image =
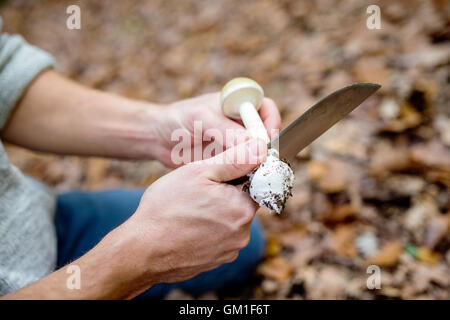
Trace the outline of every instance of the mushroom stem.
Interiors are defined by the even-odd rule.
[[[268,134],[266,129],[260,117],[258,112],[255,107],[252,103],[247,101],[241,104],[239,110],[240,116],[244,124],[245,128],[249,131],[253,138],[259,138],[263,140],[268,144],[270,142]]]

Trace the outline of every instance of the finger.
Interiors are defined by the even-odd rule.
[[[240,190],[239,188],[240,194],[238,198],[241,204],[242,204],[242,208],[246,208],[250,211],[253,212],[251,219],[253,219],[255,215],[258,208],[259,208],[259,204],[252,199],[249,194],[249,192],[243,191],[242,188]]]
[[[275,103],[272,99],[268,98],[264,98],[261,107],[259,111],[260,116],[262,120],[271,139],[276,135],[281,126],[281,117],[278,109]]]
[[[204,169],[203,171],[210,180],[220,182],[226,182],[241,177],[250,172],[258,165],[265,160],[267,153],[267,145],[262,139],[252,139],[247,142],[228,149],[224,152],[217,155],[215,157],[200,161],[193,164],[203,165]]]
[[[229,148],[245,142],[251,139],[250,133],[239,123],[224,116],[220,116],[213,120],[212,120],[210,126],[217,130],[207,130],[204,135],[209,139],[213,138],[217,143],[217,137],[214,136],[214,132],[220,132],[220,139],[221,145],[227,149]]]
[[[200,105],[204,105],[219,106],[220,108],[220,92],[211,92],[213,93],[208,93],[195,97],[188,99]]]

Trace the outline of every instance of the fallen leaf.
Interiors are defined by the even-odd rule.
[[[291,257],[290,260],[295,267],[300,268],[310,263],[314,259],[320,256],[324,251],[324,247],[322,243],[316,239],[311,237],[305,237],[295,243],[294,248],[294,252]]]
[[[390,267],[396,265],[399,259],[399,257],[403,249],[401,242],[397,240],[392,240],[381,247],[376,253],[372,255],[368,258],[368,262],[371,264],[377,265],[381,267]]]
[[[330,210],[324,214],[320,216],[321,220],[327,223],[332,223],[341,222],[352,216],[353,216],[356,211],[354,205],[350,203],[349,203],[347,204],[346,204],[335,206]]]
[[[428,248],[432,249],[445,237],[443,236],[449,235],[450,231],[450,213],[445,215],[440,215],[431,217],[428,221],[426,226],[424,239],[424,243]]]
[[[191,300],[195,299],[193,297],[182,290],[180,289],[173,289],[166,295],[164,299],[167,300]]]
[[[97,189],[102,186],[109,167],[109,162],[107,159],[97,158],[90,158],[87,164],[86,179],[86,183],[89,189]]]
[[[422,246],[417,249],[418,250],[417,255],[418,260],[426,263],[432,265],[437,264],[441,257],[441,255],[437,253],[432,251],[429,248]]]
[[[389,85],[390,71],[386,67],[384,57],[362,57],[354,64],[353,68],[353,72],[358,80],[361,82],[367,82],[380,84],[382,86],[380,90],[384,91]]]
[[[307,167],[307,173],[311,180],[317,184],[318,188],[325,192],[330,193],[335,193],[340,191],[345,190],[349,181],[348,167],[343,163],[339,161],[335,160],[328,161],[326,162],[313,160],[308,162]]]
[[[438,215],[438,208],[434,202],[428,199],[418,199],[405,214],[405,227],[409,229],[412,232],[416,233],[423,229],[427,220],[434,216]]]
[[[375,143],[372,149],[370,159],[370,165],[369,170],[374,174],[382,174],[391,171],[398,171],[403,170],[409,167],[410,163],[408,151],[407,147],[403,144],[397,145],[386,140],[382,140]]]
[[[392,132],[399,133],[411,128],[414,128],[421,124],[423,120],[422,115],[408,103],[404,102],[399,106],[398,116],[387,121],[378,128],[379,131],[384,132]]]
[[[332,235],[331,240],[331,249],[336,253],[343,256],[352,258],[357,255],[357,250],[354,244],[355,234],[354,228],[350,223],[345,225],[338,225]]]
[[[268,257],[274,256],[278,256],[282,249],[278,239],[276,236],[269,236],[267,240],[266,248],[266,252],[265,252]]]
[[[449,117],[442,115],[436,117],[435,124],[436,129],[439,131],[442,143],[448,147],[450,147],[450,117]]]
[[[435,139],[425,144],[419,144],[412,147],[410,153],[411,160],[421,165],[429,167],[433,167],[438,168],[444,171],[450,171],[450,148],[446,147],[438,140]]]
[[[293,271],[293,266],[284,258],[280,256],[268,259],[258,266],[258,273],[268,278],[278,281],[284,281],[288,280],[291,275]]]

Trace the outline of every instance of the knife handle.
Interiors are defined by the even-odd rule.
[[[226,182],[228,184],[230,184],[236,186],[240,185],[247,182],[249,179],[250,178],[246,175],[243,176]]]

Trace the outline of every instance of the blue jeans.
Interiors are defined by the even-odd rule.
[[[70,192],[59,195],[57,199],[57,208],[55,218],[58,242],[57,269],[83,255],[92,248],[110,231],[121,224],[134,213],[137,208],[144,190],[126,190],[122,189],[97,192]],[[250,275],[263,255],[265,243],[262,229],[256,218],[251,225],[251,238],[247,247],[240,251],[239,257],[231,263],[224,264],[216,269],[203,273],[187,281],[170,284],[163,283],[154,286],[137,298],[146,299],[161,299],[172,289],[178,288],[194,296],[198,296],[209,291],[216,291],[241,285]]]

